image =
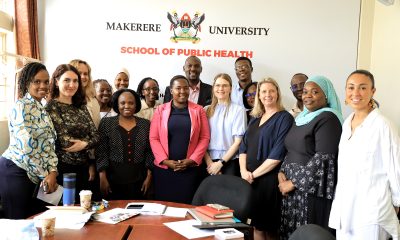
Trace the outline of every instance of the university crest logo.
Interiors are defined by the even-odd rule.
[[[179,41],[190,41],[194,44],[199,42],[201,38],[197,37],[198,32],[201,32],[201,24],[205,18],[205,13],[201,14],[198,12],[195,13],[192,19],[190,17],[188,13],[184,13],[180,19],[178,15],[174,10],[172,13],[168,12],[167,17],[171,23],[170,31],[173,31],[174,36],[171,37],[170,40],[176,43]]]

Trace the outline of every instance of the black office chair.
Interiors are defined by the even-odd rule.
[[[202,181],[193,198],[192,205],[199,206],[214,203],[220,204],[228,207],[234,210],[234,216],[239,219],[244,223],[247,223],[252,207],[253,196],[252,188],[248,182],[239,177],[228,175],[213,175],[207,177]],[[252,226],[246,225],[244,226],[231,226],[244,233],[244,240],[254,240],[254,230]]]
[[[303,225],[297,228],[289,238],[289,240],[306,240],[304,239],[311,240],[335,240],[336,238],[328,231],[320,226],[313,224],[306,224],[308,225]]]
[[[252,188],[248,182],[239,177],[228,175],[212,175],[204,179],[197,190],[194,196],[192,201],[192,205],[200,206],[205,205],[211,203],[217,203],[228,207],[234,210],[234,216],[241,220],[242,222],[246,223],[250,215],[250,209],[251,211],[253,197],[252,196]]]

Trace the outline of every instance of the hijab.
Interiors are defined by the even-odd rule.
[[[313,82],[317,84],[323,91],[326,97],[327,102],[327,106],[312,112],[310,112],[304,105],[304,110],[295,118],[296,126],[301,126],[309,123],[316,117],[323,112],[328,111],[334,113],[342,124],[343,123],[343,119],[341,111],[341,107],[340,102],[332,83],[329,79],[323,76],[313,76],[307,80],[305,84],[309,82]]]

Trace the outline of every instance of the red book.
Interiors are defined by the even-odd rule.
[[[232,218],[233,216],[233,210],[231,209],[225,209],[219,210],[215,208],[206,205],[204,206],[199,206],[195,208],[195,210],[212,218],[218,218],[216,219],[223,218]]]

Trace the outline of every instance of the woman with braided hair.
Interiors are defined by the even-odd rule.
[[[34,62],[26,65],[22,70],[19,76],[18,83],[18,89],[19,97],[11,111],[9,117],[10,145],[0,158],[0,192],[5,218],[16,219],[24,219],[43,210],[39,200],[32,197],[36,184],[40,183],[47,186],[46,189],[47,193],[54,192],[57,188],[56,180],[58,159],[55,153],[55,144],[56,134],[51,120],[40,101],[47,95],[49,88],[49,76],[48,72],[43,64]]]

